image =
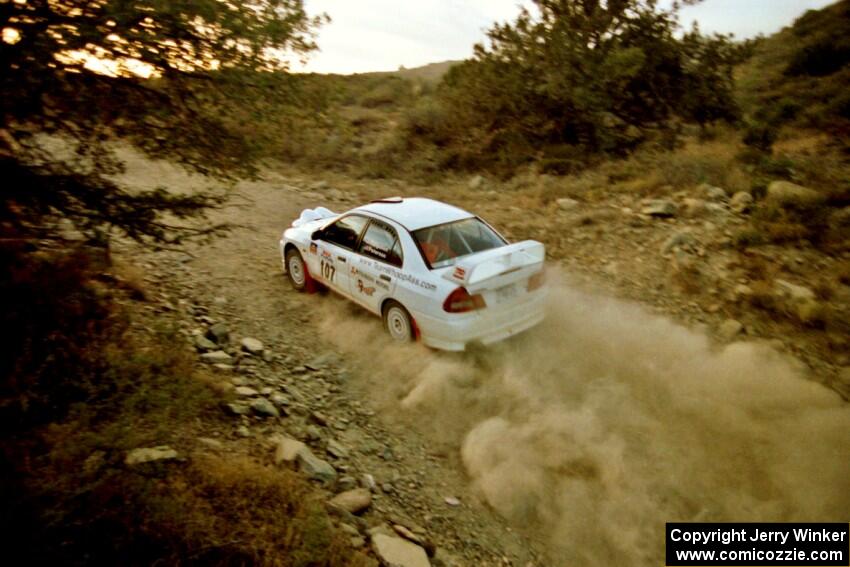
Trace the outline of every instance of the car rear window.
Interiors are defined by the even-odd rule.
[[[458,258],[505,245],[506,241],[485,223],[476,217],[416,230],[412,234],[429,268],[434,269],[453,265]]]

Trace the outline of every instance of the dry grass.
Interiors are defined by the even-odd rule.
[[[740,150],[737,141],[732,136],[702,142],[695,140],[688,140],[684,147],[667,155],[659,156],[657,166],[663,182],[677,188],[686,189],[705,183],[722,187],[730,194],[750,189],[750,179],[735,158]]]
[[[367,566],[375,563],[351,548],[347,540],[334,529],[321,500],[310,486],[293,472],[260,465],[245,457],[236,456],[226,459],[199,456],[177,473],[168,477],[162,489],[142,503],[151,510],[141,530],[158,540],[182,542],[165,561],[179,563],[188,559],[195,563],[210,564],[247,564],[274,567],[319,566]]]
[[[312,487],[291,472],[264,467],[234,453],[224,459],[192,454],[190,439],[226,425],[220,406],[224,398],[215,381],[198,372],[194,357],[178,346],[186,342],[168,323],[151,329],[151,320],[139,325],[128,324],[142,315],[121,308],[135,287],[120,285],[121,278],[105,278],[78,253],[39,254],[3,251],[7,255],[1,279],[5,322],[19,330],[13,350],[4,349],[1,363],[15,372],[6,372],[0,385],[0,477],[0,531],[8,541],[3,550],[11,564],[66,565],[177,565],[362,566],[371,562],[350,548],[346,539],[337,533]],[[128,468],[123,462],[128,449],[165,444],[175,447],[187,460]]]
[[[640,150],[625,160],[605,162],[596,169],[607,178],[607,186],[617,192],[630,194],[639,197],[657,197],[667,195],[678,190],[692,190],[704,183],[724,188],[730,195],[739,191],[750,191],[753,181],[752,176],[738,159],[740,144],[734,132],[723,130],[712,140],[701,141],[695,138],[687,139],[682,147],[669,151],[647,148]]]
[[[606,176],[597,170],[590,170],[579,174],[562,177],[555,177],[548,175],[542,175],[536,180],[535,187],[540,203],[546,205],[552,203],[561,198],[572,198],[582,200],[588,200],[606,186]]]

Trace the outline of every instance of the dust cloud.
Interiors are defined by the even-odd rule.
[[[701,335],[629,303],[580,291],[564,282],[550,287],[548,318],[542,325],[522,336],[477,353],[461,355],[434,352],[417,345],[406,347],[390,346],[377,321],[334,303],[322,307],[323,334],[364,368],[361,388],[392,417],[411,421],[434,441],[458,449],[474,489],[508,521],[544,534],[560,564],[663,564],[664,523],[668,521],[846,521],[850,504],[850,407],[831,391],[805,377],[797,364],[766,346],[741,342],[719,349]]]

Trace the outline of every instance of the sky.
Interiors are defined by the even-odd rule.
[[[310,14],[325,12],[332,18],[332,22],[322,27],[317,38],[320,50],[309,57],[306,67],[296,65],[295,70],[323,73],[350,73],[397,70],[401,65],[409,68],[440,61],[464,59],[471,56],[473,44],[485,40],[485,31],[495,22],[512,21],[518,13],[520,4],[530,4],[529,0],[304,0]],[[835,0],[704,0],[701,4],[683,8],[680,20],[688,28],[695,19],[703,32],[733,33],[739,39],[753,37],[760,33],[768,35],[791,23],[806,10],[826,6]]]

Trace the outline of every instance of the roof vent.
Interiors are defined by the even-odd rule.
[[[403,198],[399,196],[393,196],[395,197],[390,197],[369,201],[372,203],[397,204],[404,202],[403,201]]]

